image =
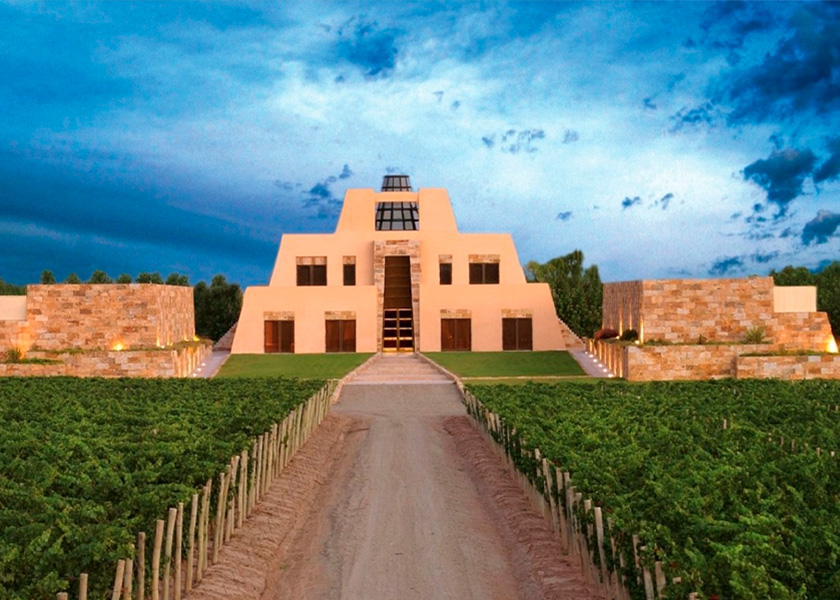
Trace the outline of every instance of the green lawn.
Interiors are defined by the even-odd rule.
[[[564,351],[544,351],[542,352],[445,352],[423,353],[429,358],[460,377],[469,378],[541,377],[545,376],[560,377],[577,377],[587,375],[570,354]]]
[[[231,355],[218,373],[217,377],[295,377],[303,379],[336,379],[342,377],[371,357],[370,353],[331,353],[329,354],[245,354]]]

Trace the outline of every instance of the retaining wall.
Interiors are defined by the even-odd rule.
[[[0,363],[0,376],[66,376],[89,377],[188,377],[212,351],[210,345],[196,344],[180,348],[170,349],[116,351],[107,350],[72,353],[63,353],[39,351],[30,352],[26,357],[33,358],[41,358],[61,361],[57,363],[42,364],[32,363]]]
[[[126,348],[142,346],[167,346],[178,342],[192,340],[195,332],[193,299],[193,290],[189,287],[148,284],[60,284],[56,285],[27,285],[27,322],[32,344],[43,350],[55,350],[73,348],[96,349],[110,349],[119,342]]]
[[[739,379],[749,378],[764,379],[774,378],[791,380],[814,379],[840,379],[840,355],[798,355],[776,356],[738,356],[736,363],[736,372]]]

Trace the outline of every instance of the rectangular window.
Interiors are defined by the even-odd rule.
[[[343,282],[345,286],[356,286],[356,264],[343,264]]]
[[[278,321],[274,320],[266,320],[264,323],[264,353],[294,353],[294,320],[288,320]]]
[[[356,320],[328,320],[324,322],[326,335],[325,344],[326,352],[356,352]]]
[[[452,263],[440,263],[440,285],[452,285]]]
[[[502,318],[502,324],[503,350],[533,350],[532,318]]]
[[[470,263],[469,268],[469,284],[499,284],[499,263]]]
[[[326,286],[327,282],[326,265],[299,265],[297,267],[297,286]]]
[[[471,351],[471,319],[467,318],[441,318],[441,351]]]

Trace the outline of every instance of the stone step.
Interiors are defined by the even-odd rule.
[[[412,384],[450,384],[454,382],[423,359],[413,354],[407,355],[382,354],[375,357],[351,380],[346,383],[350,385]]]

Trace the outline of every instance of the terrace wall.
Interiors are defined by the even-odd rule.
[[[31,285],[27,287],[27,321],[32,343],[40,349],[49,350],[77,348],[82,349],[110,349],[118,342],[127,348],[148,347],[171,344],[192,339],[194,335],[193,289],[189,287],[143,284],[61,284],[57,285]]]
[[[824,355],[750,356],[738,356],[736,363],[736,371],[738,379],[749,378],[765,379],[774,378],[790,380],[813,379],[840,379],[840,355]]]
[[[736,377],[736,360],[740,354],[767,351],[767,345],[728,344],[714,345],[698,345],[650,346],[629,346],[625,348],[627,369],[625,377],[631,381],[684,380],[701,380]]]
[[[27,357],[58,360],[61,362],[48,364],[18,363],[0,363],[0,376],[65,376],[90,377],[188,377],[212,351],[209,345],[196,344],[179,348],[170,349],[123,351],[102,350],[73,353],[60,353],[37,351],[30,352]]]

